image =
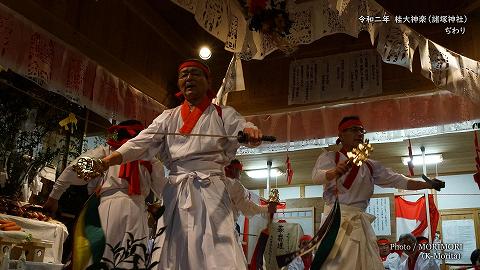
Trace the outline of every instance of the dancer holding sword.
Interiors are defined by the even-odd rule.
[[[127,142],[114,152],[93,165],[104,170],[111,166],[131,161],[151,158],[158,153],[163,163],[169,171],[169,175],[166,179],[163,195],[163,200],[166,207],[165,213],[159,221],[158,228],[166,227],[165,231],[156,241],[155,246],[159,247],[152,256],[152,261],[159,261],[158,269],[247,269],[245,262],[236,258],[243,258],[235,253],[243,251],[237,248],[232,207],[225,183],[224,167],[233,159],[240,144],[236,138],[239,133],[249,147],[255,147],[261,144],[262,132],[251,123],[247,122],[242,116],[231,107],[217,106],[211,103],[212,96],[210,74],[209,68],[200,60],[186,60],[178,67],[178,86],[185,100],[180,106],[165,111],[153,121],[151,125],[134,138]]]

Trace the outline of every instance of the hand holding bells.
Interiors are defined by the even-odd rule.
[[[103,176],[104,172],[108,167],[106,165],[101,159],[90,157],[82,157],[80,158],[79,158],[76,164],[72,166],[73,170],[77,173],[77,176],[83,179],[88,182],[92,179],[102,176]]]
[[[268,202],[269,212],[269,222],[270,224],[273,219],[274,213],[276,212],[276,208],[279,203],[280,205],[279,190],[275,188],[272,188],[270,191]]]
[[[372,145],[370,144],[368,139],[366,139],[364,143],[359,144],[356,148],[352,149],[352,151],[347,153],[347,156],[349,160],[348,162],[350,162],[356,165],[357,166],[361,166],[368,158],[370,154],[373,150],[374,149]]]

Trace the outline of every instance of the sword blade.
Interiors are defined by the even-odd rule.
[[[208,137],[227,138],[233,138],[237,139],[238,137],[239,136],[231,135],[226,135],[208,134],[191,133],[187,134],[171,132],[146,132],[142,134],[156,134],[170,136],[185,136],[204,137]]]

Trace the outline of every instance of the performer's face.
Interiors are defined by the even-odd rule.
[[[384,244],[378,244],[379,249],[380,253],[380,256],[387,256],[390,252],[390,244],[388,243]]]
[[[204,73],[201,69],[194,67],[185,67],[179,71],[178,86],[180,90],[184,95],[187,101],[194,105],[196,105],[202,101],[205,97],[210,86],[209,81]]]
[[[363,127],[357,126],[353,126],[341,132],[340,131],[339,137],[341,140],[343,146],[350,150],[355,147],[364,142],[364,137],[365,131]]]

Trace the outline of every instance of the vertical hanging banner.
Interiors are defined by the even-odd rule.
[[[236,91],[245,91],[245,86],[242,65],[240,58],[235,54],[234,54],[227,69],[227,71],[220,89],[217,93],[216,100],[216,104],[226,105],[228,93]]]
[[[242,50],[247,30],[247,23],[241,9],[237,7],[233,1],[228,1],[228,13],[229,27],[227,37],[225,44],[225,50],[237,53],[240,53]]]
[[[390,206],[390,197],[382,197],[380,198],[371,198],[370,203],[365,212],[375,216],[376,218],[372,224],[373,230],[377,236],[390,236],[392,233],[391,225]]]
[[[347,98],[354,98],[378,95],[382,93],[382,81],[381,58],[375,50],[363,50],[354,52],[323,57],[301,59],[290,64],[289,79],[289,97],[288,104],[304,104],[318,102],[337,100]]]
[[[303,234],[303,230],[300,224],[294,223],[272,223],[271,229],[267,244],[265,248],[264,256],[265,268],[271,270],[275,270],[279,269],[276,258],[276,256],[286,254],[293,252],[298,249],[299,242],[300,238]]]

